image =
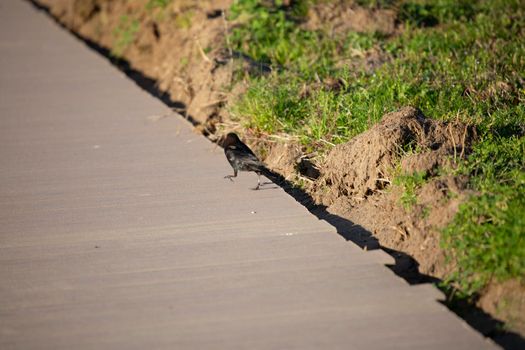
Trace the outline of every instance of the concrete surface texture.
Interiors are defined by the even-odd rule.
[[[0,349],[438,349],[479,349],[495,347],[436,301],[438,295],[432,286],[411,287],[383,266],[391,258],[380,251],[366,252],[341,238],[328,223],[318,220],[281,189],[271,185],[260,191],[249,190],[256,184],[256,175],[244,173],[233,183],[222,178],[232,171],[221,150],[191,130],[191,125],[142,90],[109,63],[23,0],[3,0],[0,4]]]

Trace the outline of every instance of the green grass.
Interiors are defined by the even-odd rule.
[[[467,162],[459,169],[459,173],[472,174],[471,186],[480,192],[462,205],[454,220],[443,232],[443,246],[451,251],[451,257],[458,263],[458,269],[448,278],[458,284],[461,291],[468,296],[476,293],[492,280],[501,281],[512,278],[518,278],[524,283],[525,261],[525,148],[525,137],[512,136],[508,138],[488,137],[478,144]]]
[[[466,293],[476,293],[492,278],[500,280],[525,277],[525,235],[523,218],[525,198],[525,148],[525,2],[517,0],[486,0],[470,1],[434,0],[360,1],[363,5],[374,8],[387,6],[396,10],[404,28],[400,34],[389,38],[373,33],[350,33],[337,37],[321,31],[307,31],[300,26],[308,2],[298,2],[298,8],[264,6],[253,0],[237,0],[231,9],[230,19],[236,24],[229,39],[234,49],[273,66],[273,73],[266,75],[243,76],[251,83],[248,91],[232,109],[233,116],[246,127],[262,133],[285,133],[298,137],[308,150],[346,141],[378,122],[383,114],[405,105],[417,106],[429,117],[444,120],[459,119],[474,125],[479,136],[471,155],[458,168],[458,172],[469,177],[469,184],[475,194],[463,205],[454,221],[444,232],[442,246],[459,267],[449,279],[455,280]],[[372,70],[363,69],[360,58],[373,50],[380,53],[386,62]],[[404,206],[414,202],[414,195],[408,194]],[[337,89],[330,85],[337,80]]]
[[[192,23],[192,19],[194,15],[193,11],[189,10],[186,10],[185,12],[178,14],[174,21],[176,29],[177,28],[182,29],[186,29],[190,28]]]
[[[116,57],[121,57],[123,53],[130,44],[134,41],[137,34],[140,28],[140,22],[136,19],[134,19],[126,15],[120,17],[118,26],[113,30],[113,36],[115,41],[112,50],[112,54]]]
[[[286,10],[265,6],[262,1],[252,0],[235,1],[230,10],[229,19],[239,25],[233,28],[230,40],[235,49],[243,52],[256,60],[273,64],[277,66],[290,66],[312,74],[316,71],[325,69],[333,64],[333,57],[338,44],[332,40],[323,40],[323,33],[303,30],[297,26],[306,13],[301,9],[306,5],[306,1],[298,1],[294,7]]]
[[[146,8],[147,10],[151,10],[157,8],[165,9],[167,6],[171,4],[173,0],[149,0],[147,4],[146,3]]]
[[[417,191],[426,181],[427,176],[426,172],[415,172],[412,174],[403,174],[399,175],[394,178],[393,184],[397,186],[401,186],[403,188],[403,192],[400,198],[400,202],[406,211],[411,211],[413,207],[417,204]]]

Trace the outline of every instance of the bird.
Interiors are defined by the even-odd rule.
[[[224,139],[222,144],[224,148],[224,152],[227,159],[233,169],[234,173],[233,175],[228,175],[224,177],[233,181],[233,178],[237,177],[238,171],[254,171],[258,176],[258,183],[254,190],[258,190],[261,186],[260,177],[262,173],[266,174],[270,171],[265,166],[257,157],[249,147],[241,141],[237,134],[230,132]]]

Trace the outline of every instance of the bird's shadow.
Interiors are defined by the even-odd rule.
[[[325,206],[317,205],[311,196],[303,190],[297,187],[280,175],[272,172],[271,177],[272,182],[264,182],[265,187],[257,190],[272,190],[281,188],[307,209],[320,220],[324,220],[333,226],[341,236],[367,250],[382,249],[394,258],[395,263],[388,267],[397,275],[403,278],[410,284],[433,283],[437,285],[441,282],[439,279],[419,273],[418,263],[408,254],[381,246],[375,237],[368,230],[342,217],[329,213]],[[128,77],[144,90],[184,116],[194,127],[200,123],[187,113],[186,106],[182,101],[173,101],[168,93],[159,89],[156,80],[133,68],[127,60],[113,56],[110,50],[68,28],[52,15],[48,7],[40,4],[35,0],[26,0],[37,9],[44,12],[60,26],[95,51],[105,57]],[[494,341],[505,349],[525,349],[525,339],[516,333],[504,329],[504,324],[484,312],[474,304],[456,299],[448,299],[442,302],[474,328],[486,336],[491,337]],[[267,186],[271,184],[275,186]]]
[[[258,191],[271,190],[275,190],[281,188],[274,183],[270,181],[262,182],[259,188],[252,188],[253,191]],[[268,186],[271,185],[273,186]]]

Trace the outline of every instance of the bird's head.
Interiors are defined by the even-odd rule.
[[[241,142],[236,133],[230,132],[223,138],[222,142],[222,146],[225,148],[227,148],[229,146],[237,144],[240,142]]]

